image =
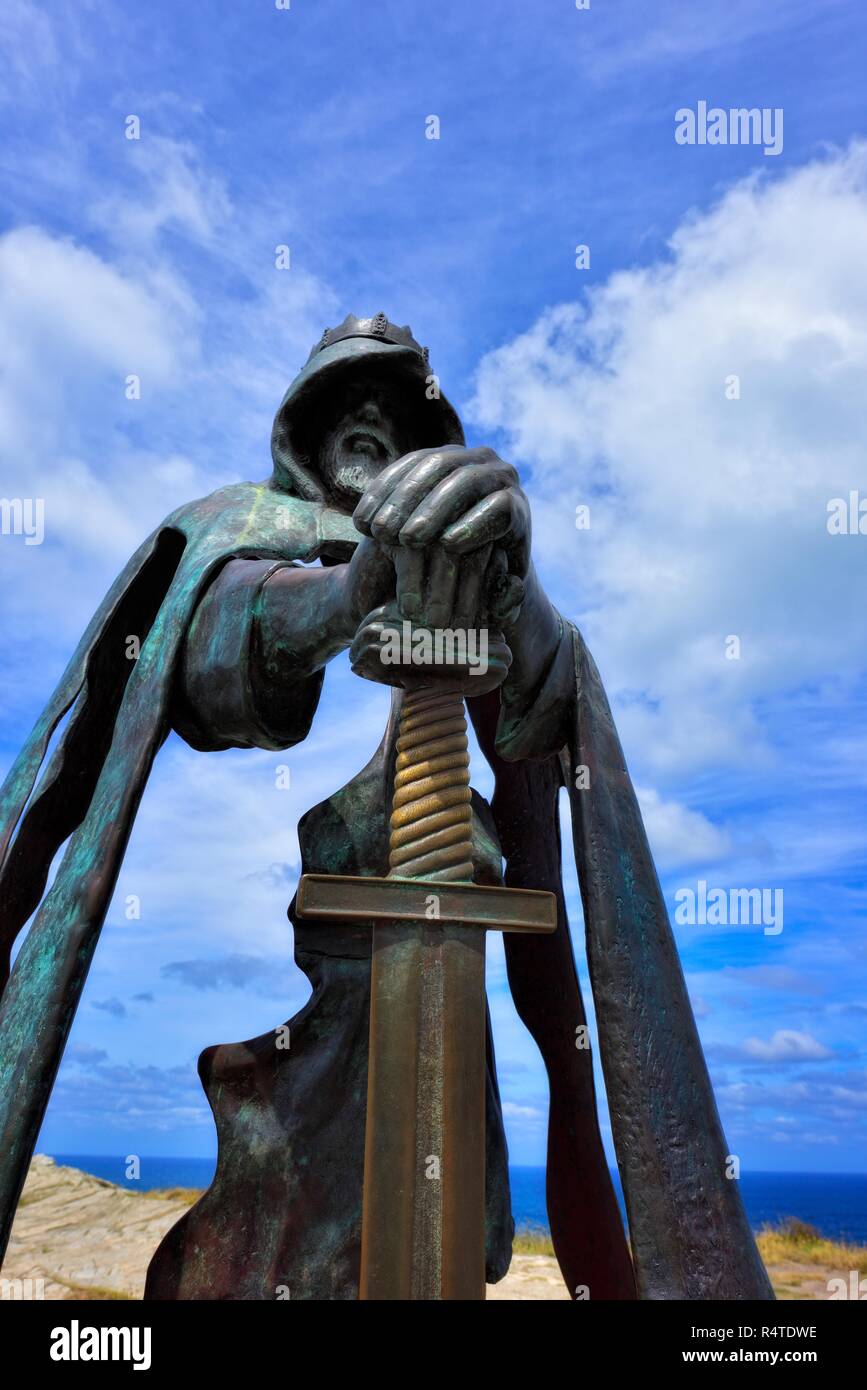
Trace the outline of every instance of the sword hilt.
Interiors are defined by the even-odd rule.
[[[471,882],[473,875],[473,855],[467,729],[463,699],[459,693],[430,686],[404,692],[400,713],[395,780],[390,825],[389,877]]]
[[[487,930],[554,931],[557,902],[550,892],[474,885],[471,795],[464,691],[476,695],[497,687],[508,669],[511,654],[501,637],[490,641],[487,671],[429,666],[423,675],[412,660],[396,667],[381,660],[381,616],[361,629],[351,651],[353,670],[370,679],[403,687],[390,821],[388,878],[303,875],[298,890],[297,915],[322,920],[372,923],[369,1053],[359,1290],[360,1299],[485,1299],[485,935]]]

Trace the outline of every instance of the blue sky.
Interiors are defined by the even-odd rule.
[[[677,926],[678,941],[731,1148],[748,1168],[864,1170],[867,1132],[867,877],[867,620],[864,600],[867,536],[829,536],[827,502],[867,486],[867,166],[863,8],[845,0],[635,3],[463,0],[304,0],[135,7],[96,2],[49,8],[7,0],[0,23],[3,63],[0,174],[0,496],[45,499],[45,543],[0,535],[0,772],[7,768],[99,599],[138,541],[176,505],[236,479],[265,477],[273,409],[323,327],[353,310],[412,324],[474,441],[490,443],[519,466],[534,509],[536,560],[553,600],[582,627],[608,685],[670,907],[681,887],[782,889],[784,928]],[[306,998],[284,913],[297,879],[296,819],[360,768],[381,737],[388,698],[334,663],[310,740],[287,757],[256,752],[198,755],[172,737],[154,771],[40,1142],[48,1152],[210,1154],[215,1136],[194,1068],[204,1045],[254,1036],[286,1019]],[[508,998],[500,942],[491,940],[489,987],[513,1160],[544,1161],[544,1072]],[[675,143],[675,111],[698,104],[783,109],[784,150]],[[570,862],[565,880],[588,1003],[575,875]],[[129,373],[141,376],[141,400],[124,398]],[[290,790],[276,789],[275,768],[290,765]],[[292,269],[275,269],[275,247],[286,244]],[[576,245],[590,246],[590,268],[575,269]],[[125,139],[127,116],[140,117],[141,139]],[[140,897],[141,919],[126,921],[124,902]],[[429,115],[440,117],[440,140],[424,138]],[[590,529],[575,528],[577,506],[590,506]],[[473,778],[483,792],[490,778],[477,758]],[[740,659],[725,658],[729,636],[740,637]]]

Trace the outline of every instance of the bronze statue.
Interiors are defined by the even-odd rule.
[[[146,1298],[322,1299],[478,1297],[508,1269],[513,1234],[506,1149],[483,987],[484,926],[504,929],[509,982],[517,1009],[540,1049],[550,1082],[547,1200],[554,1249],[573,1298],[749,1299],[773,1297],[727,1163],[726,1147],[646,835],[599,675],[579,632],[548,602],[532,560],[530,510],[515,470],[486,448],[472,449],[411,333],[380,314],[326,331],[279,407],[272,432],[273,475],[264,483],[232,485],[175,512],[140,548],[106,597],[0,793],[0,927],[6,952],[0,1018],[0,1252],[4,1244],[150,766],[171,727],[196,749],[293,747],[310,731],[327,662],[347,647],[358,675],[394,686],[391,721],[368,767],[301,818],[303,880],[291,906],[297,963],[313,983],[313,998],[289,1024],[290,1047],[276,1046],[276,1034],[206,1049],[198,1065],[220,1136],[214,1183],[162,1242],[149,1267]],[[585,1021],[561,887],[558,792],[568,789],[608,1104],[630,1228],[627,1244],[599,1133],[590,1052],[575,1043]],[[462,700],[497,781],[490,805],[469,788]],[[43,896],[53,854],[71,836],[61,867],[29,930],[7,982],[9,949]],[[67,710],[71,716],[37,783],[52,733]],[[141,635],[139,660],[126,659],[128,634]],[[438,1172],[420,1177],[417,1166],[433,1156]]]

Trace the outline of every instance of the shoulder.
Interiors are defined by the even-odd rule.
[[[321,504],[300,499],[273,487],[270,482],[246,483],[227,485],[204,497],[183,505],[168,516],[162,526],[183,532],[189,544],[228,550],[271,553],[282,556],[301,557],[315,549],[320,527]]]

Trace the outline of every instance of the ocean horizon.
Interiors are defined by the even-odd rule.
[[[741,1175],[740,1188],[749,1221],[755,1230],[793,1216],[814,1226],[830,1239],[867,1245],[867,1173],[808,1173],[749,1171]],[[210,1184],[215,1170],[215,1159],[190,1157],[140,1156],[141,1174],[138,1179],[127,1178],[125,1157],[51,1153],[56,1162],[131,1189],[146,1190],[177,1187],[204,1188]],[[545,1167],[514,1166],[510,1168],[513,1213],[517,1227],[549,1228],[545,1200]],[[612,1180],[623,1212],[622,1191],[617,1171],[612,1169]]]

